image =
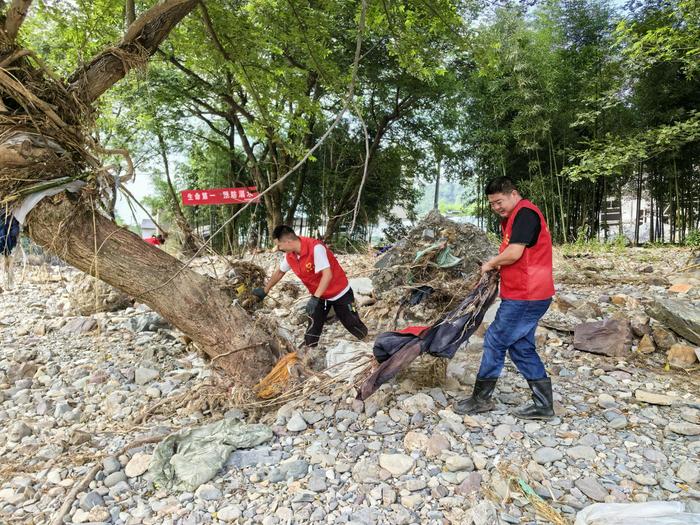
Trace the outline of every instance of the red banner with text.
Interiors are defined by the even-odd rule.
[[[182,203],[186,206],[211,205],[234,204],[241,204],[251,202],[258,202],[259,195],[255,186],[250,187],[228,188],[222,188],[198,190],[185,190],[181,191]]]

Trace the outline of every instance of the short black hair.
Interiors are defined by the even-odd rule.
[[[485,187],[485,195],[492,195],[498,193],[505,193],[503,194],[511,193],[514,191],[518,191],[518,189],[512,181],[512,180],[507,177],[503,176],[499,176],[488,181]]]
[[[293,229],[289,226],[285,225],[279,225],[274,228],[272,235],[273,239],[280,240],[284,237],[291,237],[296,240],[297,236]]]

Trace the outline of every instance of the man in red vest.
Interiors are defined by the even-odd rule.
[[[316,346],[331,307],[345,328],[358,339],[364,339],[369,331],[360,319],[354,303],[354,295],[344,271],[331,251],[319,240],[307,237],[297,236],[291,227],[279,224],[274,230],[272,236],[278,249],[286,254],[279,267],[273,274],[264,288],[256,288],[251,292],[262,300],[276,284],[280,281],[287,271],[292,270],[301,280],[312,295],[306,306],[306,312],[310,320],[304,337],[306,346]]]
[[[481,364],[477,376],[472,396],[456,403],[454,411],[459,414],[472,414],[491,410],[495,407],[491,398],[502,370],[507,352],[520,372],[527,380],[531,390],[533,403],[515,412],[515,416],[526,419],[548,419],[554,416],[552,386],[535,346],[535,332],[540,318],[546,313],[555,292],[553,280],[552,257],[552,240],[545,220],[539,209],[530,201],[523,199],[512,182],[507,177],[498,177],[487,184],[485,191],[493,211],[501,217],[502,240],[498,255],[482,265],[482,273],[494,270],[500,271],[500,295],[502,300],[494,320],[485,334]]]

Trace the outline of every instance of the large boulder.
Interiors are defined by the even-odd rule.
[[[612,357],[621,357],[627,355],[631,349],[632,339],[632,334],[629,322],[610,318],[600,321],[590,322],[578,324],[574,331],[574,349]]]
[[[652,303],[647,307],[646,311],[648,315],[663,323],[677,334],[697,345],[700,345],[700,305],[696,304],[689,300],[656,297]]]
[[[69,286],[68,290],[72,304],[79,314],[83,316],[89,316],[99,312],[113,312],[125,309],[133,304],[133,299],[127,295],[105,283],[86,274],[82,274]]]

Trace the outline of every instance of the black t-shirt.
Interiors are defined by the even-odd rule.
[[[517,213],[513,221],[512,231],[509,244],[523,244],[528,248],[533,247],[536,243],[541,230],[541,223],[538,214],[534,211],[528,208],[522,208]]]

